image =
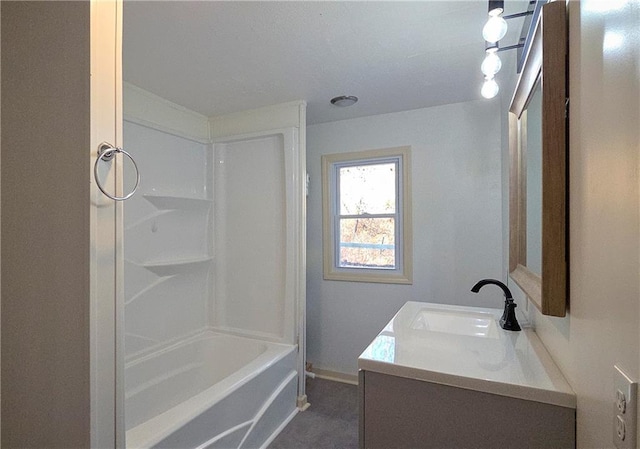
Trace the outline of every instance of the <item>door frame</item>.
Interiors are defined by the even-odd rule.
[[[122,259],[123,241],[122,203],[113,201],[102,194],[96,185],[93,175],[93,168],[98,155],[97,150],[100,143],[107,142],[119,148],[122,144],[122,0],[92,0],[90,16],[90,53],[91,57],[90,106],[91,123],[90,168],[91,189],[90,234],[91,247],[90,260],[90,293],[91,313],[90,317],[91,411],[91,447],[125,447],[124,402],[124,360],[122,356],[123,340],[123,263]],[[106,180],[101,180],[106,189],[122,196],[122,163],[121,154],[110,162],[111,166]]]

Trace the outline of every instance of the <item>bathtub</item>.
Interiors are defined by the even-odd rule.
[[[297,411],[296,406],[297,383],[296,360],[296,346],[272,343],[207,331],[176,344],[127,363],[125,367],[125,380],[126,438],[127,448],[254,448],[265,447],[293,417]]]

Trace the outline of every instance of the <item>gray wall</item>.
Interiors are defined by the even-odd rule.
[[[356,374],[358,356],[386,323],[407,300],[501,308],[502,294],[498,289],[486,288],[477,295],[468,291],[477,280],[488,277],[503,278],[501,124],[499,99],[455,104],[309,126],[307,130],[307,167],[311,180],[308,202],[307,311],[307,358],[316,368],[350,374]],[[400,146],[412,146],[414,285],[393,285],[323,280],[322,264],[321,155]]]
[[[90,6],[88,2],[2,2],[1,52],[2,108],[2,220],[1,241],[2,251],[1,371],[2,447],[88,447],[90,442],[89,299],[89,145],[90,141],[89,86],[89,18]]]

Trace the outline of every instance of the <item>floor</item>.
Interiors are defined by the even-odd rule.
[[[306,411],[298,413],[295,417],[270,445],[268,449],[356,449],[358,445],[358,393],[357,386],[315,378],[316,379],[307,379],[306,391],[308,400],[311,405]]]

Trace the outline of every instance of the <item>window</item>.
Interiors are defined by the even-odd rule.
[[[410,284],[412,280],[411,247],[410,178],[410,146],[361,152],[326,155],[322,157],[323,186],[324,279],[335,280]]]

